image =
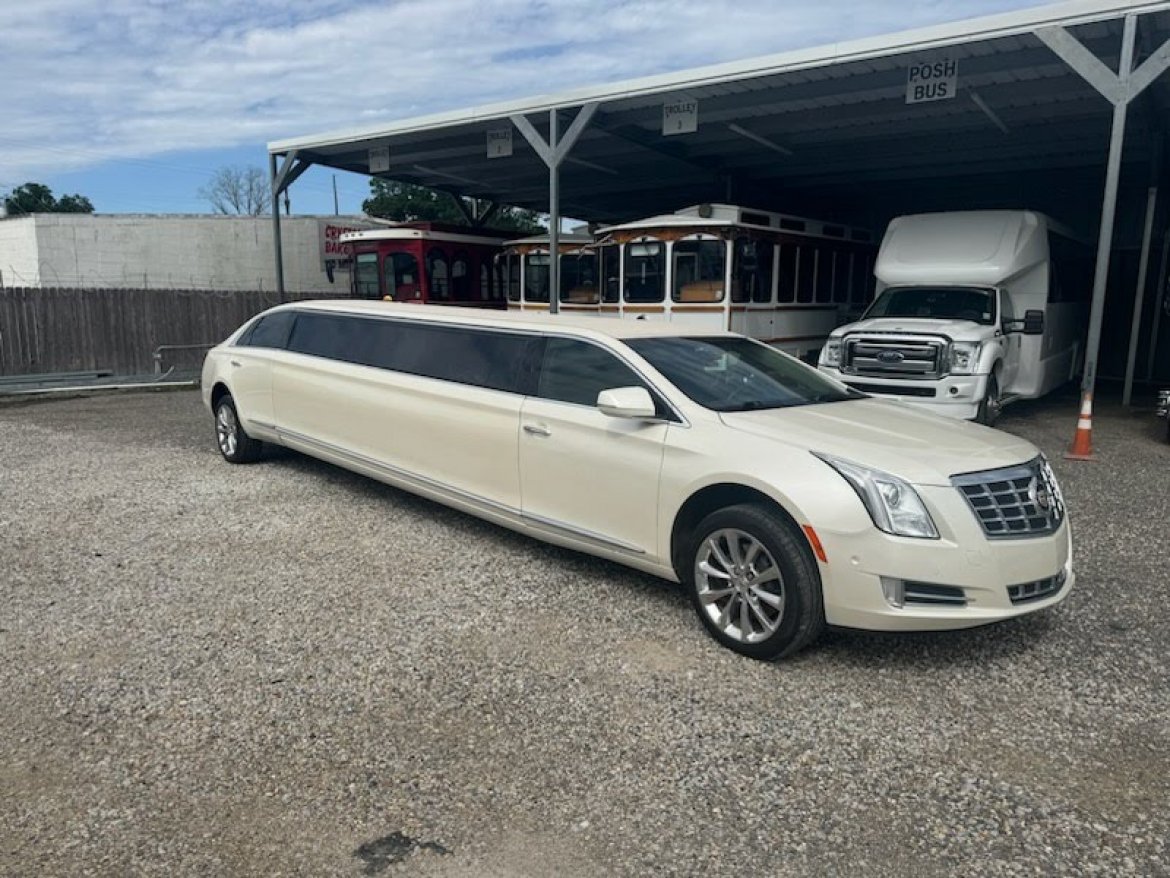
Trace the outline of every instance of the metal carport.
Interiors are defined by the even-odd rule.
[[[1119,184],[1140,191],[1146,214],[1123,217],[1122,233],[1142,240],[1139,287],[1144,287],[1154,227],[1161,216],[1156,194],[1164,173],[1163,121],[1170,106],[1170,84],[1163,74],[1170,61],[1170,2],[1081,2],[1065,3],[901,33],[368,127],[270,143],[278,289],[283,290],[277,197],[310,165],[316,164],[428,186],[462,196],[549,212],[554,239],[563,214],[594,223],[630,219],[705,201],[720,200],[882,227],[890,217],[908,211],[1011,206],[1037,208],[1099,237],[1083,389],[1089,400],[1095,383]],[[956,64],[958,89],[950,99],[909,102],[908,67],[933,62]],[[664,134],[664,106],[690,102],[697,105],[696,131]],[[1125,388],[1128,403],[1144,303],[1141,288],[1135,296]],[[1160,313],[1155,307],[1149,337],[1149,373],[1153,368]],[[507,155],[491,155],[489,137],[513,141]]]

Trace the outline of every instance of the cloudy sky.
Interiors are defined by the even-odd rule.
[[[0,38],[5,80],[0,96],[0,194],[30,179],[47,183],[58,194],[77,191],[90,197],[100,212],[206,212],[196,192],[213,170],[226,164],[266,165],[266,141],[568,89],[573,87],[784,51],[1039,5],[1028,0],[543,0],[109,0],[6,0]],[[294,212],[332,212],[331,171],[317,170],[302,177],[292,188]],[[356,212],[369,188],[364,178],[339,174],[343,211]]]

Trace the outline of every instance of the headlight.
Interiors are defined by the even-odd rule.
[[[937,539],[938,532],[916,491],[905,481],[887,473],[827,455],[814,452],[817,457],[835,469],[854,489],[862,501],[875,525],[882,531],[895,535],[911,537]]]
[[[954,374],[973,374],[977,368],[981,346],[980,342],[952,342],[950,352],[950,371]]]
[[[820,357],[820,365],[839,367],[841,360],[841,350],[842,344],[840,339],[828,339],[821,350]]]

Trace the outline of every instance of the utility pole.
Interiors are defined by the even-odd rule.
[[[332,177],[333,197],[334,201],[335,215],[339,215],[339,207],[337,185],[335,173]]]

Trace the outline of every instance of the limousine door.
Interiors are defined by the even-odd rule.
[[[242,336],[229,353],[230,383],[239,416],[244,427],[253,437],[264,438],[275,436],[276,430],[272,391],[272,362],[286,343],[296,316],[293,311],[279,311],[262,317],[253,328]]]
[[[526,398],[521,412],[520,463],[522,509],[526,522],[547,533],[572,539],[599,549],[656,557],[658,489],[667,424],[608,417],[595,406],[600,391],[625,386],[645,386],[645,382],[613,353],[582,339],[548,339],[536,395]]]

